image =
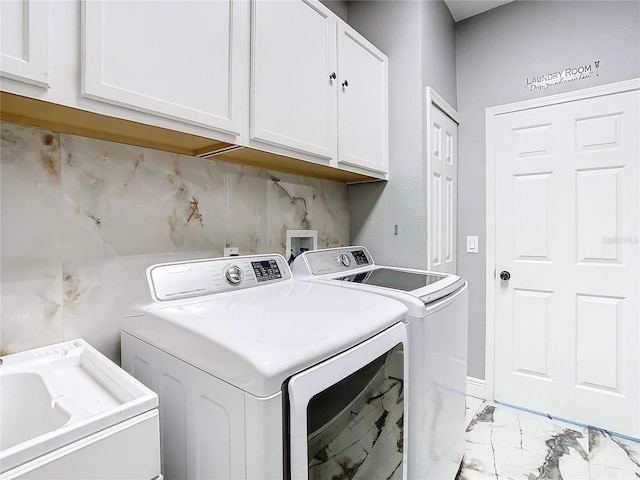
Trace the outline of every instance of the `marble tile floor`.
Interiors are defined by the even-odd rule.
[[[461,468],[456,480],[611,480],[615,479],[634,480],[640,479],[640,443],[615,436],[603,431],[571,424],[528,412],[467,397],[467,418],[466,449]]]

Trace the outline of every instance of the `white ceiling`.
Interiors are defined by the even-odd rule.
[[[513,0],[444,0],[453,17],[456,22],[484,12],[504,4],[511,2]]]

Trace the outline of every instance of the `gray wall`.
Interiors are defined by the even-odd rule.
[[[353,1],[348,4],[348,23],[389,57],[389,182],[350,186],[348,191],[351,220],[351,243],[368,245],[378,263],[404,266],[423,267],[427,264],[426,245],[426,214],[427,210],[423,167],[426,154],[423,148],[425,86],[430,85],[452,105],[456,106],[455,71],[455,38],[454,23],[445,4],[439,1]],[[399,225],[399,235],[393,236],[393,224]]]
[[[589,1],[581,2],[517,1],[458,23],[456,27],[457,86],[458,108],[462,121],[459,131],[458,271],[469,280],[470,289],[469,308],[469,376],[485,379],[485,264],[486,258],[483,240],[486,236],[485,175],[485,109],[489,107],[534,98],[640,77],[640,1]],[[543,91],[530,91],[526,87],[527,78],[572,67],[593,64],[596,59],[600,61],[599,76],[593,75],[587,79],[551,87]],[[465,253],[466,235],[480,235],[480,253],[475,255]]]
[[[348,23],[347,20],[347,14],[348,10],[347,5],[347,0],[320,0],[322,4],[323,4],[344,21]]]
[[[438,94],[453,107],[456,108],[457,104],[456,71],[455,58],[456,53],[455,40],[455,23],[447,7],[443,1],[423,1],[421,15],[421,54],[423,95],[427,86],[434,88]]]

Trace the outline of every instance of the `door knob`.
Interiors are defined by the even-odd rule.
[[[505,270],[500,273],[500,279],[506,281],[508,281],[510,278],[511,277],[510,272],[509,272]]]
[[[348,86],[348,82],[346,79],[342,84],[343,87],[347,87]]]
[[[337,77],[336,73],[334,72],[332,72],[329,77],[331,79],[335,80]]]

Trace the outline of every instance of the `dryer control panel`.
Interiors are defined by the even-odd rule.
[[[374,263],[373,259],[369,251],[364,246],[353,246],[328,249],[309,251],[303,253],[300,260],[305,261],[312,275],[338,274],[338,273],[347,272],[365,267],[373,267]],[[297,268],[294,261],[294,269]]]
[[[252,255],[217,258],[153,265],[147,269],[147,276],[152,297],[157,301],[165,301],[197,297],[216,294],[239,289],[255,287],[291,279],[291,272],[283,256],[275,254],[269,255]]]

